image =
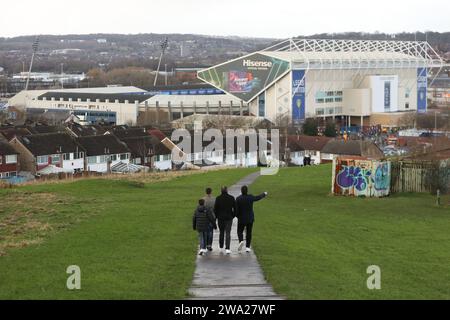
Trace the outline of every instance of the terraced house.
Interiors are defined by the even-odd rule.
[[[18,154],[11,145],[5,142],[0,141],[0,179],[8,178],[16,176],[18,171],[19,171],[18,166],[17,156]]]
[[[117,137],[122,142],[126,144],[130,151],[130,163],[146,166],[158,170],[172,170],[171,151],[160,142],[166,137],[164,133],[157,129],[150,129],[143,127],[116,126],[107,131],[105,134],[111,134]]]
[[[27,171],[33,174],[40,174],[45,172],[45,174],[63,172],[72,173],[84,170],[84,163],[85,151],[68,133],[47,133],[43,134],[36,134],[19,137],[14,137],[10,142],[17,153],[19,153],[19,160],[21,171]]]
[[[104,173],[109,172],[111,167],[121,162],[126,164],[130,163],[130,151],[126,144],[118,140],[118,138],[111,134],[105,134],[107,135],[79,137],[77,141],[86,152],[86,166],[85,170],[88,171],[102,172]]]

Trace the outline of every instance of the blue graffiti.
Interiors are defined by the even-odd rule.
[[[359,191],[363,191],[367,188],[370,176],[372,174],[370,170],[363,169],[359,167],[355,166],[343,166],[342,170],[338,173],[337,178],[337,184],[342,188],[346,188],[355,187]]]
[[[389,166],[387,163],[382,163],[376,168],[375,172],[375,176],[373,179],[374,184],[374,188],[377,190],[386,190],[388,189],[390,185],[390,181]]]

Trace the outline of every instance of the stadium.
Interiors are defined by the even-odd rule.
[[[414,112],[423,113],[427,112],[427,88],[433,74],[444,66],[443,60],[427,42],[411,41],[328,40],[303,39],[288,39],[263,50],[237,58],[198,72],[198,78],[249,104],[249,114],[276,122],[278,119],[288,117],[295,124],[301,124],[306,118],[334,119],[342,126],[363,126],[380,125],[394,128],[404,114]]]

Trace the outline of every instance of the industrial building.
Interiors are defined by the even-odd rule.
[[[137,124],[140,112],[146,119],[149,114],[151,120],[155,122],[167,122],[195,114],[217,114],[248,115],[248,105],[234,96],[206,85],[198,86],[192,88],[185,86],[171,87],[166,90],[160,89],[148,91],[132,86],[128,87],[116,86],[97,88],[63,89],[53,90],[25,90],[12,97],[8,102],[9,106],[24,110],[28,114],[51,113],[50,118],[60,118],[55,115],[61,113],[65,115],[69,112],[78,118],[80,124],[93,124],[98,122],[121,125],[126,124]]]
[[[146,91],[136,87],[108,86],[110,87],[70,89],[46,90],[23,90],[8,101],[9,106],[24,110],[45,111],[69,111],[80,119],[80,124],[87,124],[101,122],[112,124],[135,124],[139,111],[139,103],[147,99],[145,95]]]
[[[249,115],[266,118],[272,121],[288,116],[294,124],[300,124],[307,118],[334,119],[342,125],[374,125],[395,126],[397,121],[407,112],[417,112],[422,113],[427,111],[427,88],[429,79],[428,72],[431,68],[442,69],[443,61],[427,42],[409,41],[318,40],[310,39],[289,39],[263,50],[199,71],[198,78],[249,104]]]

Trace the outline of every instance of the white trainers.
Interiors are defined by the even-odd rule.
[[[226,248],[226,253],[227,255],[231,254],[231,250],[227,249]]]
[[[251,252],[252,251],[251,248],[247,247],[246,250],[246,252]]]
[[[239,251],[241,251],[244,245],[244,241],[242,241],[239,243],[238,250]]]

